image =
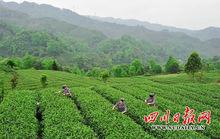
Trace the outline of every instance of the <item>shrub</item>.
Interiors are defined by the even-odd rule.
[[[44,88],[48,85],[47,80],[47,76],[46,75],[42,75],[41,80],[42,87]]]
[[[106,82],[107,80],[110,76],[108,71],[107,70],[102,72],[101,73],[101,78],[103,82]]]
[[[15,89],[17,85],[18,81],[17,83],[18,75],[15,73],[13,73],[13,75],[10,81],[11,81],[11,85],[12,89]]]
[[[3,80],[0,80],[0,103],[3,99],[4,95],[4,84]]]

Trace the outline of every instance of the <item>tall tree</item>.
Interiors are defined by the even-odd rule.
[[[136,75],[136,70],[135,66],[130,65],[129,68],[129,75],[132,76]]]
[[[133,69],[135,73],[133,74],[138,75],[142,75],[144,70],[143,66],[140,60],[136,59],[134,60],[133,60],[131,64],[132,68],[130,69],[134,68]]]
[[[55,60],[54,59],[52,66],[52,70],[58,70],[58,66]]]
[[[104,83],[106,83],[108,78],[110,77],[109,72],[107,70],[103,70],[105,71],[102,71],[100,77],[101,75],[101,79],[102,79]]]
[[[120,65],[116,65],[118,66],[114,66],[112,69],[112,72],[114,77],[122,77],[122,74],[123,70],[121,66]]]
[[[16,65],[14,61],[10,60],[8,60],[7,64],[10,68],[14,68]]]
[[[166,72],[171,73],[176,73],[180,71],[180,67],[179,64],[176,59],[171,56],[170,56],[165,66],[165,68]]]
[[[22,57],[23,65],[22,67],[25,69],[28,69],[33,67],[34,62],[36,61],[36,57],[32,57],[34,56],[28,54],[27,52],[23,58]]]
[[[193,52],[188,59],[187,63],[185,65],[185,72],[188,74],[192,74],[194,78],[194,74],[202,69],[202,65],[201,58],[200,58],[198,53],[194,52]]]
[[[149,63],[150,65],[150,69],[151,73],[158,74],[162,73],[162,68],[159,64],[155,64],[157,63],[153,60],[150,60]]]
[[[99,67],[94,67],[93,69],[87,72],[87,75],[90,76],[95,77],[99,77],[101,75],[102,69]]]
[[[44,58],[41,63],[43,68],[43,69],[50,70],[52,69],[52,67],[54,60],[53,58]]]

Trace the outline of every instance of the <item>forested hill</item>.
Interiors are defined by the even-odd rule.
[[[57,36],[59,35],[70,36],[68,37],[74,36],[74,38],[85,41],[91,45],[96,44],[97,40],[98,42],[106,38],[105,35],[100,32],[97,31],[84,28],[71,24],[67,23],[63,21],[57,20],[53,18],[46,17],[38,18],[32,18],[27,14],[14,10],[13,10],[6,8],[0,4],[0,20],[3,22],[11,23],[17,26],[19,26],[27,28],[33,30],[41,30],[46,31],[53,34]]]
[[[133,19],[124,19],[108,17],[102,17],[92,16],[88,16],[89,18],[97,20],[104,22],[114,23],[123,25],[134,26],[142,26],[148,29],[156,31],[161,31],[166,30],[172,32],[181,32],[186,34],[192,37],[197,38],[204,41],[216,38],[220,38],[220,28],[218,27],[210,27],[203,29],[197,30],[193,30],[168,26],[152,23],[144,21],[141,21]]]
[[[82,16],[69,10],[61,9],[46,4],[39,5],[34,3],[24,2],[20,4],[12,2],[7,3],[0,0],[0,56],[8,57],[9,56],[17,56],[21,57],[28,53],[37,57],[54,57],[61,63],[65,65],[75,65],[81,68],[87,69],[91,69],[91,67],[108,67],[117,64],[126,64],[135,59],[139,59],[144,63],[151,59],[153,59],[163,64],[168,58],[171,55],[184,62],[192,51],[196,51],[204,58],[212,57],[220,54],[220,39],[216,38],[205,41],[192,37],[180,32],[158,31],[154,31],[141,26],[130,26],[104,22],[92,19],[85,16]]]

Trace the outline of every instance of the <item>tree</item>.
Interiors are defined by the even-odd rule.
[[[111,70],[112,75],[115,77],[127,77],[129,73],[129,70],[130,66],[126,64],[121,64],[123,65],[119,65],[113,66],[113,68]]]
[[[118,64],[116,67],[115,65],[112,69],[112,72],[114,77],[121,77],[122,75],[122,69]]]
[[[8,58],[6,58],[1,61],[0,62],[0,71],[3,71],[7,73],[13,72],[14,70],[14,69],[10,67],[12,66],[7,65],[8,61]]]
[[[131,66],[133,66],[135,71],[135,75],[142,75],[144,70],[142,63],[141,64],[140,60],[136,59],[132,61]]]
[[[144,74],[149,73],[150,69],[150,66],[148,65],[144,65],[144,69],[143,70]]]
[[[56,56],[60,55],[63,51],[63,45],[60,41],[54,40],[52,40],[52,39],[48,41],[47,44],[47,49],[48,53],[52,56]]]
[[[10,60],[8,60],[7,64],[10,68],[14,68],[16,65],[14,61]]]
[[[197,53],[195,52],[193,52],[188,59],[187,63],[185,65],[185,72],[188,74],[192,74],[194,78],[194,74],[202,69],[202,64],[201,59]]]
[[[79,68],[80,67],[76,66],[72,68],[71,73],[78,75],[84,75],[84,71]]]
[[[220,56],[214,56],[212,60],[213,65],[214,69],[219,70],[220,70]]]
[[[208,71],[213,70],[215,69],[214,66],[214,64],[210,61],[212,60],[203,59],[202,62],[202,71],[210,72]]]
[[[112,69],[112,72],[114,77],[122,77],[123,75],[123,69],[120,65],[116,65],[118,66],[114,66]]]
[[[129,75],[132,76],[136,75],[136,70],[135,66],[130,65],[129,68]]]
[[[93,69],[87,72],[88,77],[89,76],[96,77],[100,77],[102,70],[102,69],[98,67],[94,67]]]
[[[179,64],[176,59],[170,56],[165,66],[165,71],[169,73],[178,73],[180,71],[180,67]]]
[[[155,74],[159,74],[162,73],[162,68],[159,64],[155,64],[157,63],[153,60],[151,60],[149,61],[150,65],[150,71]]]
[[[220,60],[214,64],[216,69],[219,70],[220,70]]]
[[[52,67],[54,60],[53,58],[44,58],[41,63],[42,63],[43,69],[47,70],[51,70],[52,68]]]
[[[58,70],[58,66],[55,60],[54,59],[52,66],[52,70]]]
[[[102,79],[105,84],[107,80],[110,76],[108,71],[106,70],[105,70],[101,72],[101,79]]]
[[[152,72],[156,74],[158,74],[162,73],[162,67],[159,65],[154,65],[152,68]]]
[[[23,62],[23,66],[21,66],[25,69],[27,69],[32,68],[36,60],[36,58],[32,56],[27,53],[26,53],[22,60]]]
[[[123,77],[127,77],[129,74],[129,65],[125,64],[123,64],[119,66],[122,68],[122,74],[121,72],[122,76]]]
[[[40,60],[38,60],[33,63],[33,68],[37,69],[35,70],[39,70],[43,69],[43,68],[42,64]]]

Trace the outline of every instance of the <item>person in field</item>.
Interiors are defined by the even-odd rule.
[[[126,112],[127,112],[127,108],[125,104],[125,99],[123,98],[121,98],[113,107],[112,109],[115,110],[116,107],[117,109],[117,110],[123,114]]]
[[[68,96],[70,96],[71,98],[72,94],[70,90],[67,86],[68,85],[63,85],[62,87],[62,91],[63,95]]]
[[[153,93],[149,95],[149,96],[145,101],[145,103],[149,105],[150,106],[155,106],[155,94]]]

